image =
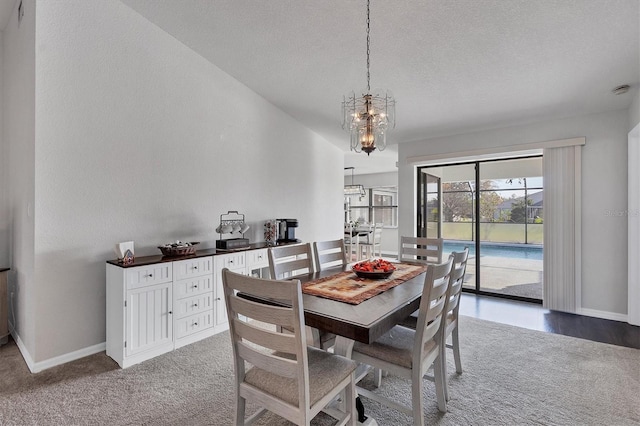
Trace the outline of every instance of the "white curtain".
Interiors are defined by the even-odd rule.
[[[543,306],[549,309],[574,313],[579,306],[581,273],[581,214],[580,210],[581,178],[581,145],[544,149],[543,155],[544,201],[544,255]]]

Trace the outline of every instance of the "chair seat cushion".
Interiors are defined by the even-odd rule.
[[[396,326],[370,345],[358,342],[354,344],[353,352],[361,354],[410,369],[412,368],[412,358],[415,334],[414,330],[404,327]],[[425,352],[428,352],[436,346],[436,342],[432,339],[425,343]]]
[[[311,347],[307,347],[309,371],[309,381],[310,403],[314,404],[336,387],[338,383],[347,377],[355,370],[357,363],[341,356],[335,355],[325,351]],[[283,400],[295,406],[299,406],[298,401],[298,380],[283,377],[253,366],[245,375],[245,383]],[[292,354],[289,358],[295,358]],[[281,354],[277,355],[286,356]]]

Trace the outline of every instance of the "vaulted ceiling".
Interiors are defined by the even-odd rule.
[[[397,127],[389,136],[391,145],[438,136],[626,108],[631,104],[631,94],[616,96],[610,92],[617,85],[630,84],[636,91],[640,82],[640,13],[638,0],[371,0],[371,86],[392,90],[397,100]],[[342,130],[341,101],[349,91],[366,87],[366,0],[121,0],[186,45],[329,141],[348,151],[348,134]],[[394,146],[385,153],[346,155],[345,164],[356,166],[356,173],[395,168]]]

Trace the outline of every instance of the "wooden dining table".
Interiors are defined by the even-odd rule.
[[[303,300],[305,324],[325,332],[333,333],[337,336],[335,349],[335,353],[350,357],[354,342],[372,343],[408,316],[419,308],[425,276],[424,272],[403,282],[356,305],[308,294],[303,293]],[[302,284],[352,269],[349,265],[341,267],[331,268],[324,271],[293,277],[300,280]]]

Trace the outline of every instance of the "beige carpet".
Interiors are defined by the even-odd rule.
[[[464,373],[458,377],[450,367],[450,395],[449,412],[443,415],[437,411],[432,382],[424,381],[426,424],[454,425],[640,425],[640,350],[610,345],[519,328],[461,316],[461,344]],[[228,334],[224,333],[124,370],[102,353],[33,375],[29,373],[13,342],[0,348],[0,425],[227,425],[232,423],[234,400],[232,388],[233,377]],[[377,419],[380,425],[411,425],[410,418],[363,398],[367,413]],[[406,402],[409,397],[408,382],[388,375],[379,391]],[[271,415],[262,424],[289,424]],[[312,424],[331,425],[331,419],[321,415]]]

